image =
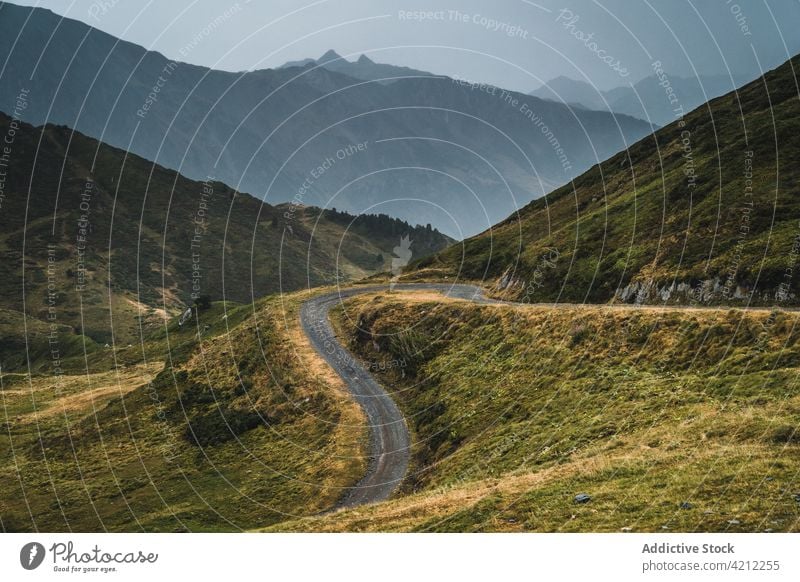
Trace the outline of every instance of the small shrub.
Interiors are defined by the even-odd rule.
[[[800,444],[800,432],[799,427],[788,425],[782,425],[773,432],[772,441],[777,444]]]
[[[589,331],[584,325],[578,324],[577,325],[573,325],[570,331],[571,341],[571,345],[577,345],[584,341],[585,339],[589,337]]]
[[[233,410],[226,408],[216,408],[210,412],[192,419],[186,429],[186,436],[189,441],[196,445],[201,447],[217,445],[231,440],[248,431],[255,428],[261,424],[262,420],[258,413],[252,410],[247,411]]]
[[[209,295],[201,295],[195,299],[194,304],[198,312],[206,310],[210,308],[212,303]]]

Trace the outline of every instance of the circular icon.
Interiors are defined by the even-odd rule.
[[[27,570],[33,570],[40,566],[45,557],[45,549],[43,545],[37,542],[30,542],[23,546],[20,552],[20,562],[23,568]]]

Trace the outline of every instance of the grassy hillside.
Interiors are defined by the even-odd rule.
[[[449,275],[489,281],[498,295],[525,301],[605,302],[610,300],[646,303],[798,303],[800,280],[795,271],[800,241],[800,169],[795,162],[800,151],[800,103],[796,76],[800,57],[796,57],[736,92],[717,98],[588,171],[568,185],[531,204],[488,231],[416,264],[432,276]]]
[[[296,312],[300,295],[286,292],[329,282],[343,282],[391,268],[392,250],[408,235],[415,256],[440,249],[451,240],[428,226],[415,227],[384,215],[359,216],[296,205],[271,206],[215,181],[197,182],[59,126],[36,128],[0,115],[0,134],[13,135],[11,150],[4,159],[0,207],[4,220],[0,249],[0,531],[213,531],[247,529],[325,510],[364,474],[366,434],[360,410],[302,350]],[[201,298],[183,326],[175,316]]]
[[[0,396],[3,405],[0,447],[0,529],[6,531],[231,531],[251,528],[325,510],[363,475],[366,434],[359,408],[303,358],[298,349],[286,349],[291,339],[300,335],[296,313],[299,295],[260,299],[254,306],[217,302],[181,327],[176,320],[139,346],[102,351],[117,365],[103,372],[104,362],[90,362],[92,369],[31,377],[20,374],[0,374]]]
[[[0,135],[13,135],[13,143],[3,165],[2,201],[3,230],[0,239],[0,306],[7,310],[0,324],[11,331],[11,318],[22,322],[22,315],[59,326],[64,349],[78,339],[92,349],[97,344],[131,342],[200,296],[248,303],[267,294],[361,277],[391,267],[392,250],[406,234],[414,241],[415,257],[443,248],[451,240],[432,229],[381,216],[358,217],[295,205],[272,206],[215,181],[197,182],[118,149],[106,145],[62,127],[35,128],[0,114]],[[15,338],[4,334],[0,344],[0,362],[7,368],[24,364],[23,328],[19,327]]]
[[[393,392],[405,413],[414,437],[413,465],[404,489],[408,496],[379,505],[276,526],[291,529],[499,531],[618,531],[625,527],[637,531],[797,531],[800,526],[800,397],[794,387],[800,369],[800,336],[796,314],[730,310],[692,310],[479,306],[453,300],[408,295],[354,298],[339,315],[340,332]],[[591,502],[577,505],[573,498],[581,492],[591,495]]]

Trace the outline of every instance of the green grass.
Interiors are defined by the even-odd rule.
[[[374,364],[384,385],[392,387],[414,433],[413,467],[402,490],[409,496],[372,507],[284,525],[296,529],[484,531],[616,531],[629,527],[639,531],[763,531],[796,531],[800,526],[800,473],[800,398],[796,389],[800,351],[799,314],[737,311],[647,311],[596,307],[552,309],[532,307],[477,306],[461,302],[431,302],[392,296],[349,299],[336,321],[341,333],[359,355]],[[592,495],[592,502],[576,506],[572,498],[583,491]],[[393,361],[407,361],[406,367],[388,366]],[[686,500],[692,509],[678,508]]]
[[[175,320],[145,341],[144,352],[152,363],[145,368],[140,357],[109,371],[103,371],[104,360],[80,374],[75,371],[58,378],[45,374],[29,378],[20,374],[3,377],[3,420],[0,438],[0,524],[5,531],[235,531],[282,521],[289,517],[314,514],[330,507],[363,474],[365,437],[357,407],[314,375],[288,346],[288,335],[295,324],[299,296],[262,299],[253,306],[216,303],[180,329]]]
[[[193,294],[207,294],[213,299],[249,303],[262,296],[354,279],[389,269],[393,248],[404,234],[416,242],[416,254],[439,251],[452,241],[440,232],[381,215],[358,217],[311,207],[273,206],[218,182],[204,183],[188,179],[170,170],[61,126],[32,127],[21,122],[4,187],[4,226],[0,239],[0,307],[43,321],[72,329],[72,335],[88,337],[93,343],[135,343],[145,334],[163,325],[163,320],[193,304]],[[21,330],[17,330],[17,345],[0,344],[0,362],[7,371],[20,365]],[[11,119],[0,112],[0,131],[5,132]],[[82,256],[79,252],[79,237],[86,239]]]
[[[793,161],[800,151],[800,102],[795,74],[800,61],[797,57],[733,93],[717,98],[597,166],[484,233],[414,264],[425,278],[441,279],[445,275],[487,281],[497,296],[526,301],[608,302],[629,284],[651,284],[660,290],[681,282],[695,288],[703,282],[740,286],[756,305],[776,304],[776,293],[784,282],[792,295],[781,302],[796,305],[800,294],[800,279],[796,275],[797,249],[794,241],[800,232],[800,171]],[[686,292],[673,292],[667,302],[744,305],[747,299],[735,299],[719,291],[696,298]],[[653,292],[640,296],[640,302],[658,304],[665,300]],[[752,196],[746,195],[748,164],[752,162]],[[695,172],[694,186],[686,173]],[[626,301],[635,301],[635,292]]]

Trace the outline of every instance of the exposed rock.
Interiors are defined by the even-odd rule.
[[[782,293],[778,290],[762,290],[753,294],[752,288],[744,284],[739,284],[727,287],[719,277],[698,282],[694,286],[688,282],[677,282],[673,281],[661,283],[653,280],[641,281],[633,281],[615,292],[615,300],[628,303],[643,304],[672,303],[676,304],[697,303],[703,304],[722,303],[729,301],[743,302],[749,299],[753,295],[753,299],[759,302],[768,303],[790,301],[796,299],[796,295],[792,293]]]
[[[576,503],[583,504],[588,502],[591,500],[591,496],[585,493],[578,493],[574,498],[574,502]]]

